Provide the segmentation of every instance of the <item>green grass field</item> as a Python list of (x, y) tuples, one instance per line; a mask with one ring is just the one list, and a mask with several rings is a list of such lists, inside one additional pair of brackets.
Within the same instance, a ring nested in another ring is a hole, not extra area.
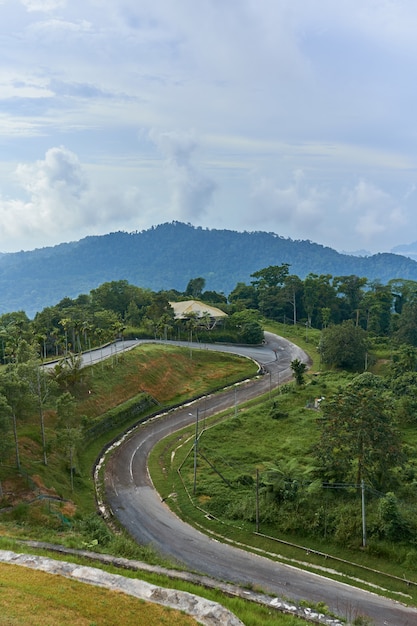
[(196, 620), (181, 612), (143, 601), (119, 592), (111, 591), (54, 575), (14, 565), (0, 564), (0, 584), (1, 588), (0, 603), (1, 624), (7, 626), (64, 626), (70, 624), (76, 626), (113, 626), (118, 623), (128, 626), (191, 626), (197, 624)]

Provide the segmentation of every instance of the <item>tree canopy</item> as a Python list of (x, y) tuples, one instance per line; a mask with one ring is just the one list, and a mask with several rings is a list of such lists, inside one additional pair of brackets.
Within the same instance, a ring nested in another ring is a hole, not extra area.
[(366, 356), (368, 348), (368, 343), (366, 333), (362, 328), (356, 326), (350, 321), (346, 321), (339, 325), (334, 325), (323, 329), (319, 346), (320, 355), (323, 363), (333, 366), (343, 368), (350, 370), (359, 369), (364, 369)]
[(324, 481), (352, 483), (359, 485), (363, 480), (381, 490), (390, 486), (390, 472), (392, 468), (401, 464), (404, 460), (398, 431), (395, 424), (393, 404), (388, 392), (380, 378), (371, 374), (365, 374), (357, 377), (342, 390), (334, 396), (322, 403), (323, 416), (319, 421), (320, 439), (316, 449), (317, 460), (321, 468), (320, 474)]

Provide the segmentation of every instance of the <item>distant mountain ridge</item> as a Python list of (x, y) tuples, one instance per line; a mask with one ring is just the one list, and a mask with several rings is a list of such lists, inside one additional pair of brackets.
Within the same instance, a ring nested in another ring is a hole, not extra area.
[(405, 244), (399, 245), (392, 249), (392, 253), (406, 256), (414, 260), (417, 260), (417, 242), (414, 242), (410, 244)]
[(0, 314), (23, 309), (30, 318), (44, 308), (58, 303), (65, 295), (73, 298), (82, 293), (87, 293), (104, 282), (124, 279), (135, 285), (155, 291), (174, 289), (184, 291), (190, 278), (205, 277), (207, 290), (214, 290), (229, 295), (238, 282), (250, 283), (252, 273), (270, 265), (290, 264), (290, 272), (304, 279), (309, 272), (334, 276), (355, 275), (384, 283), (394, 278), (417, 280), (417, 262), (404, 256), (390, 253), (384, 253), (363, 257), (341, 254), (333, 249), (310, 241), (292, 240), (273, 233), (207, 229), (173, 221), (138, 232), (116, 232), (100, 236), (90, 236), (78, 241), (22, 252), (0, 254)]

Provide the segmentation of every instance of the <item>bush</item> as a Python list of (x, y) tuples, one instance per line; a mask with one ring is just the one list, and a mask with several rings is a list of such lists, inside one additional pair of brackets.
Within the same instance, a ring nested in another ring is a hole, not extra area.
[(389, 492), (379, 501), (378, 508), (378, 533), (381, 538), (389, 540), (395, 540), (408, 539), (411, 533), (409, 525), (400, 512), (397, 499), (394, 493)]
[(251, 486), (254, 484), (254, 480), (252, 476), (248, 474), (244, 474), (240, 476), (236, 479), (236, 481), (237, 483), (244, 486)]
[(335, 527), (334, 538), (337, 543), (346, 546), (357, 545), (361, 537), (361, 518), (352, 509), (352, 507), (347, 506), (343, 507), (339, 507), (335, 516)]
[(236, 495), (227, 507), (224, 514), (227, 519), (248, 521), (254, 523), (256, 516), (255, 498), (253, 494), (249, 494), (245, 495), (241, 494), (236, 494)]
[(15, 506), (10, 513), (10, 517), (15, 521), (20, 524), (25, 522), (28, 518), (29, 512), (29, 503), (21, 502)]
[(79, 530), (85, 537), (90, 544), (96, 542), (102, 546), (106, 546), (111, 542), (113, 535), (102, 518), (97, 513), (93, 513), (81, 519), (77, 524)]
[(271, 418), (274, 419), (283, 419), (288, 417), (289, 413), (281, 408), (276, 401), (274, 401), (270, 409), (269, 413)]
[(279, 387), (279, 393), (284, 395), (285, 394), (289, 394), (296, 393), (296, 391), (297, 391), (295, 386), (294, 383), (285, 383)]

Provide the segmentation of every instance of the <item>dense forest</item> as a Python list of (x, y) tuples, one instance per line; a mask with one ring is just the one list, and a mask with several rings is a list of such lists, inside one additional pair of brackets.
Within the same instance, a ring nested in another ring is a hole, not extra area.
[[(205, 289), (206, 281), (202, 276), (190, 279), (184, 291), (171, 290), (154, 292), (131, 284), (125, 280), (106, 282), (86, 294), (80, 294), (75, 298), (65, 297), (56, 304), (43, 308), (31, 321), (23, 310), (0, 315), (0, 358), (4, 363), (14, 359), (19, 342), (23, 338), (31, 343), (35, 342), (39, 355), (43, 358), (62, 355), (67, 352), (77, 353), (108, 341), (123, 337), (187, 338), (191, 334), (205, 341), (228, 341), (254, 344), (261, 340), (262, 320), (266, 319), (324, 330), (322, 346), (326, 351), (326, 337), (331, 335), (335, 326), (344, 325), (369, 336), (385, 337), (398, 344), (417, 346), (417, 282), (409, 280), (392, 280), (385, 284), (353, 275), (339, 276), (310, 273), (303, 280), (292, 272), (289, 263), (267, 267), (252, 273), (248, 283), (238, 282), (227, 297), (222, 293)], [(197, 299), (221, 309), (229, 315), (212, 330), (207, 319), (175, 320), (173, 310), (169, 303), (187, 299)], [(350, 360), (346, 358), (341, 365), (350, 366)]]
[(102, 236), (88, 237), (77, 242), (66, 243), (52, 247), (0, 255), (0, 287), (2, 295), (0, 314), (22, 309), (31, 318), (45, 307), (52, 305), (66, 296), (74, 298), (95, 288), (105, 282), (125, 280), (144, 289), (155, 291), (175, 289), (183, 292), (191, 276), (202, 276), (206, 281), (207, 288), (228, 295), (239, 282), (249, 282), (252, 273), (264, 267), (286, 263), (290, 264), (292, 273), (303, 279), (310, 273), (338, 276), (355, 275), (384, 283), (397, 278), (417, 280), (417, 263), (409, 258), (394, 254), (377, 254), (366, 258), (341, 254), (330, 248), (308, 241), (296, 241), (268, 232), (242, 232), (197, 228), (179, 221), (160, 225), (141, 232), (117, 232)]

